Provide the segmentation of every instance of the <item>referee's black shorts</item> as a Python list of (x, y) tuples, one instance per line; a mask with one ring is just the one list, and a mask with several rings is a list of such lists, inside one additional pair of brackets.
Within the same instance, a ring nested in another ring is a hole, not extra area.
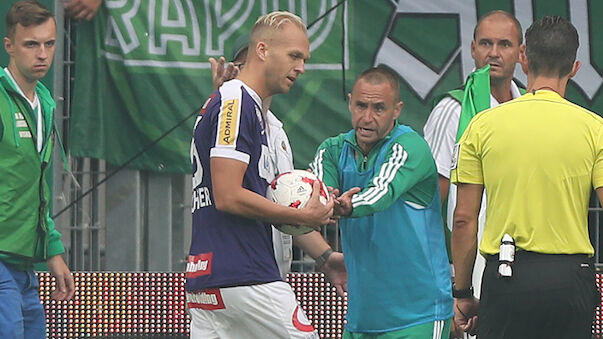
[(478, 339), (494, 339), (498, 338), (513, 339), (559, 338), (564, 339), (590, 339), (592, 335), (592, 324), (595, 310), (601, 299), (595, 280), (595, 274), (593, 260), (585, 255), (554, 255), (523, 251), (516, 252), (512, 277), (498, 278), (498, 256), (488, 256), (482, 282), (480, 308), (478, 316)]

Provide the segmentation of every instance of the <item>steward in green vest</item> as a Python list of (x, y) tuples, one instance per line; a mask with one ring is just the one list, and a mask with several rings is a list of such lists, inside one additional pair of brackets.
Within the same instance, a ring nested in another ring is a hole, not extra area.
[(57, 40), (57, 28), (53, 13), (36, 0), (18, 0), (12, 4), (6, 15), (6, 34), (3, 45), (9, 57), (9, 66), (0, 70), (0, 190), (0, 338), (46, 339), (47, 335), (45, 311), (40, 299), (38, 279), (34, 271), (34, 263), (44, 262), (54, 279), (55, 287), (50, 296), (53, 300), (62, 301), (71, 299), (75, 291), (74, 279), (61, 254), (65, 251), (50, 215), (49, 206), (51, 195), (47, 179), (54, 144), (53, 113), (56, 106), (49, 91), (39, 81), (51, 68)]
[(40, 102), (44, 128), (42, 149), (39, 153), (36, 148), (37, 136), (37, 112), (33, 111), (30, 105), (21, 95), (12, 80), (4, 70), (0, 68), (0, 159), (0, 176), (2, 180), (0, 187), (0, 260), (19, 269), (28, 270), (32, 268), (34, 263), (43, 261), (65, 251), (60, 239), (60, 234), (56, 230), (49, 211), (51, 193), (46, 179), (54, 143), (53, 128), (53, 112), (56, 105), (47, 88), (39, 81), (35, 88)]

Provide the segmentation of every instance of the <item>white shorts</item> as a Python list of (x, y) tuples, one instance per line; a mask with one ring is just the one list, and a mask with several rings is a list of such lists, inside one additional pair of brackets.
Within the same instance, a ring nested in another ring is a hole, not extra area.
[(206, 290), (196, 293), (187, 293), (187, 303), (191, 317), (190, 338), (195, 339), (238, 339), (245, 338), (272, 339), (289, 338), (312, 339), (319, 338), (318, 334), (297, 302), (296, 298), (289, 284), (281, 281), (264, 284)]

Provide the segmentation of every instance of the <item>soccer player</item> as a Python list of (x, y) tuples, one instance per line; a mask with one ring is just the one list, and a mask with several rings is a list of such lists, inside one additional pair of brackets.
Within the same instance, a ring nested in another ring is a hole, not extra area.
[[(592, 257), (594, 253), (587, 227), (588, 204), (592, 188), (596, 189), (599, 200), (603, 202), (603, 118), (563, 98), (569, 81), (579, 69), (581, 63), (575, 60), (579, 41), (577, 31), (568, 20), (554, 16), (546, 16), (534, 22), (525, 33), (526, 45), (521, 47), (520, 62), (528, 77), (528, 93), (517, 99), (481, 113), (474, 117), (459, 142), (450, 180), (458, 185), (458, 198), (452, 235), (452, 251), (456, 277), (454, 289), (457, 305), (455, 318), (466, 331), (476, 325), (478, 338), (590, 338), (594, 310), (600, 299), (596, 283)], [(479, 248), (487, 262), (483, 277), (481, 302), (472, 297), (471, 277), (477, 244), (478, 213), (484, 189), (488, 192), (486, 225)]]
[[(305, 208), (297, 209), (277, 205), (264, 197), (268, 184), (273, 178), (276, 170), (270, 156), (266, 111), (262, 109), (264, 100), (272, 95), (288, 92), (299, 76), (304, 73), (305, 62), (310, 56), (309, 43), (305, 26), (299, 17), (287, 12), (274, 12), (259, 18), (252, 30), (246, 64), (236, 79), (226, 82), (210, 98), (197, 119), (191, 153), (193, 164), (193, 234), (187, 270), (187, 299), (191, 314), (191, 338), (317, 338), (318, 335), (298, 305), (291, 287), (281, 280), (272, 247), (271, 223), (305, 225), (317, 228), (332, 221), (334, 199), (324, 205), (318, 201), (319, 184), (315, 183), (315, 192)], [(325, 253), (323, 270), (339, 290), (344, 289), (346, 276), (341, 253), (330, 253), (328, 245), (324, 241), (310, 244), (304, 249), (316, 258)]]
[(45, 313), (38, 294), (38, 281), (33, 269), (33, 263), (45, 261), (51, 273), (56, 279), (57, 288), (51, 295), (56, 300), (69, 300), (74, 294), (74, 280), (61, 255), (64, 249), (49, 211), (51, 192), (47, 184), (47, 177), (54, 144), (53, 113), (56, 106), (49, 91), (39, 80), (46, 75), (52, 64), (55, 49), (56, 33), (56, 23), (52, 13), (38, 2), (31, 0), (16, 1), (9, 10), (6, 17), (7, 35), (4, 39), (4, 46), (9, 56), (9, 66), (0, 70), (0, 196), (3, 200), (0, 204), (0, 338), (46, 338)]
[(326, 184), (345, 193), (338, 197), (337, 214), (341, 215), (340, 226), (342, 244), (348, 276), (348, 307), (344, 337), (349, 339), (380, 338), (447, 338), (453, 313), (450, 286), (450, 272), (444, 240), (436, 168), (427, 143), (412, 129), (397, 122), (403, 105), (399, 97), (399, 85), (396, 76), (385, 68), (371, 68), (358, 76), (349, 99), (353, 130), (327, 139), (319, 146), (311, 168)]
[[(519, 59), (520, 46), (523, 41), (521, 26), (517, 19), (507, 12), (496, 10), (488, 13), (481, 17), (474, 29), (474, 34), (471, 46), (471, 52), (477, 70), (489, 64), (490, 92), (486, 88), (484, 94), (489, 97), (490, 108), (518, 97), (525, 93), (513, 80), (514, 69)], [(464, 94), (464, 89), (456, 89), (445, 94), (433, 109), (424, 127), (424, 136), (432, 151), (436, 164), (439, 177), (440, 195), (443, 204), (447, 201), (446, 225), (451, 228), (453, 224), (452, 220), (453, 212), (456, 205), (456, 186), (450, 183), (450, 167), (454, 146), (466, 125), (459, 127), (462, 108), (461, 104)], [(473, 285), (475, 289), (475, 294), (479, 299), (482, 272), (485, 266), (485, 259), (478, 255), (476, 261), (473, 277)], [(485, 204), (486, 200), (484, 197), (480, 217), (479, 235), (480, 239), (485, 219)]]
[[(313, 232), (295, 237), (272, 228), (272, 236), (275, 258), (282, 278), (286, 279), (286, 275), (290, 272), (293, 253), (292, 240), (298, 246), (304, 248), (311, 246), (325, 249), (322, 253), (315, 253), (313, 257), (316, 261), (316, 269), (322, 269), (330, 255), (335, 254), (324, 240), (319, 232)], [(262, 108), (266, 115), (268, 130), (268, 143), (270, 150), (270, 157), (275, 166), (277, 175), (294, 169), (292, 149), (282, 123), (270, 110), (270, 105), (273, 97), (263, 99)], [(218, 59), (210, 58), (214, 89), (218, 89), (223, 83), (236, 77), (244, 66), (247, 58), (249, 40), (248, 36), (240, 36), (235, 43), (232, 61), (227, 63), (223, 56)], [(338, 288), (338, 293), (343, 296), (344, 290)], [(317, 247), (316, 243), (323, 243)]]

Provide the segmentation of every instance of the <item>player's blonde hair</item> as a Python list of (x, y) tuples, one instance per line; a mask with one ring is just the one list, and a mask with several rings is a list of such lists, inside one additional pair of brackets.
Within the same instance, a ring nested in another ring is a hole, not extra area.
[(292, 24), (304, 32), (307, 33), (306, 27), (302, 20), (297, 15), (284, 11), (274, 11), (258, 18), (252, 29), (250, 36), (250, 46), (255, 46), (260, 40), (269, 41), (274, 37), (274, 33), (281, 31), (285, 25)]
[(258, 18), (252, 30), (252, 35), (257, 30), (264, 28), (270, 28), (274, 30), (281, 30), (283, 25), (287, 23), (292, 23), (305, 32), (307, 32), (306, 26), (303, 22), (300, 17), (292, 13), (285, 11), (274, 11)]

